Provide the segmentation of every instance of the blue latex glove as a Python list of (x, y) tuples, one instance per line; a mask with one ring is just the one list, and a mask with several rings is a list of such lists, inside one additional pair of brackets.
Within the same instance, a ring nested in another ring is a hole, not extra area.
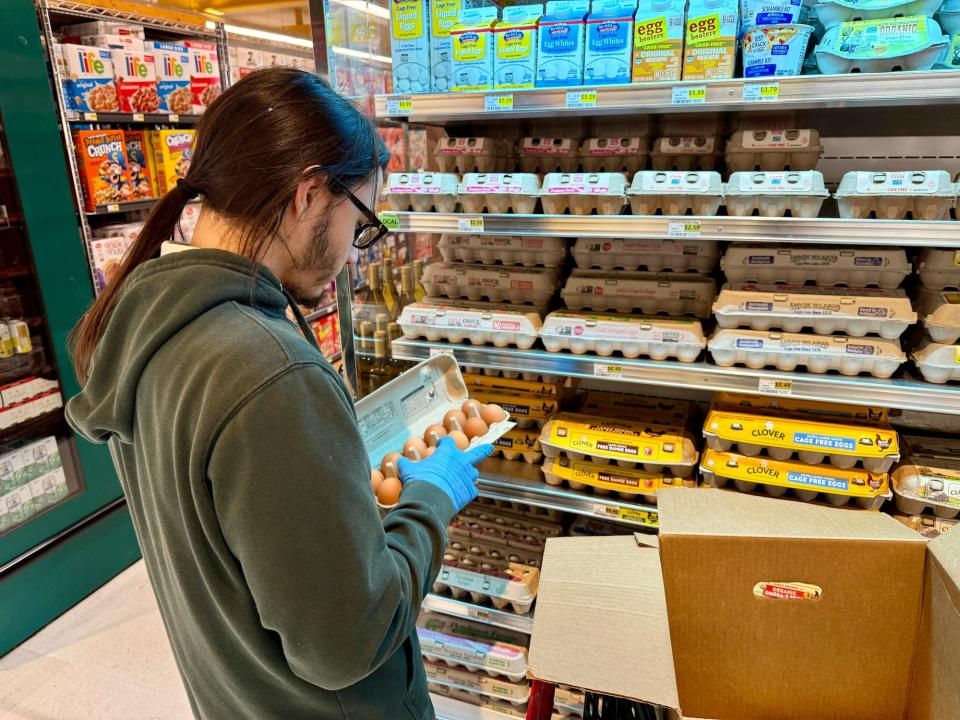
[(492, 444), (483, 444), (464, 451), (459, 450), (452, 438), (445, 436), (440, 440), (434, 453), (428, 458), (415, 462), (404, 457), (400, 458), (397, 467), (400, 479), (404, 484), (419, 480), (435, 485), (445, 492), (451, 500), (458, 512), (478, 496), (477, 488), (475, 482), (480, 474), (474, 466), (489, 456), (493, 450)]

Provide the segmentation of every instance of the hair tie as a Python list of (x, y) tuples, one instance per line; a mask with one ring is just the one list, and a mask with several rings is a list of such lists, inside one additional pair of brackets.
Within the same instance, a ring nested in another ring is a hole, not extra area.
[(192, 200), (199, 196), (200, 192), (190, 185), (187, 181), (181, 178), (176, 181), (176, 187), (188, 200)]

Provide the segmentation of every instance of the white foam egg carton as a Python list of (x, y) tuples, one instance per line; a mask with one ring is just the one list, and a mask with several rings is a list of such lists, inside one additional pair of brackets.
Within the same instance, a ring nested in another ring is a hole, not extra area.
[(576, 171), (580, 162), (579, 153), (580, 141), (573, 138), (551, 137), (523, 137), (517, 144), (517, 156), (519, 160), (519, 165), (522, 171), (532, 173), (572, 173)]
[(927, 171), (920, 170), (894, 172), (852, 171), (844, 174), (835, 194), (841, 218), (866, 218), (874, 215), (879, 219), (903, 219), (909, 214), (913, 219), (932, 220), (944, 219), (952, 206), (956, 195), (949, 173), (945, 171)]
[(708, 240), (651, 239), (625, 238), (604, 239), (578, 238), (571, 251), (578, 267), (585, 269), (596, 269), (607, 270), (620, 269), (631, 271), (642, 269), (652, 272), (663, 272), (670, 271), (680, 273), (694, 271), (701, 273), (710, 273), (716, 265), (720, 256), (717, 242)]
[(530, 686), (527, 681), (513, 682), (509, 680), (489, 676), (485, 673), (478, 673), (467, 669), (435, 663), (428, 660), (424, 664), (426, 679), (429, 685), (437, 685), (450, 687), (507, 702), (517, 706), (528, 702), (530, 693)]
[(434, 592), (448, 591), (456, 598), (469, 596), (473, 602), (489, 602), (497, 609), (511, 608), (518, 614), (528, 614), (535, 599), (539, 583), (539, 569), (530, 566), (473, 554), (453, 548), (446, 548), (440, 572), (433, 585)]
[(493, 235), (478, 235), (446, 233), (440, 236), (437, 246), (445, 262), (473, 262), (486, 264), (521, 265), (530, 267), (541, 266), (556, 268), (562, 265), (567, 256), (567, 242), (565, 238), (534, 236), (524, 237)]
[[(910, 438), (906, 455), (894, 470), (891, 478), (897, 509), (909, 515), (919, 515), (930, 510), (938, 518), (952, 519), (960, 516), (960, 462), (956, 454), (956, 439), (924, 438)], [(933, 448), (924, 448), (917, 440), (931, 444)], [(937, 445), (945, 445), (943, 453), (937, 451)]]
[(943, 384), (950, 381), (960, 381), (960, 345), (928, 342), (924, 339), (919, 346), (914, 349), (911, 356), (924, 379), (928, 382), (939, 384)]
[(603, 173), (549, 173), (544, 178), (540, 193), (544, 214), (563, 214), (567, 211), (574, 215), (589, 215), (593, 213), (604, 215), (615, 215), (621, 212), (625, 203), (626, 177), (623, 173), (607, 172)]
[(424, 338), (431, 342), (445, 340), (452, 343), (462, 343), (467, 341), (474, 345), (492, 344), (497, 347), (515, 346), (522, 349), (528, 349), (536, 342), (542, 322), (540, 315), (534, 312), (523, 312), (506, 308), (490, 311), (452, 303), (448, 305), (417, 302), (404, 307), (398, 322), (405, 337), (412, 339)]
[(727, 142), (725, 154), (727, 168), (729, 172), (772, 171), (805, 171), (814, 169), (822, 153), (819, 131), (812, 129), (762, 129), (760, 130), (745, 130), (734, 133)]
[(783, 283), (796, 285), (811, 283), (821, 286), (845, 285), (852, 287), (865, 287), (876, 286), (887, 289), (897, 288), (911, 270), (904, 250), (899, 248), (837, 248), (826, 246), (796, 246), (788, 247), (742, 244), (730, 244), (721, 260), (721, 268), (731, 284), (758, 283)]
[(521, 460), (529, 464), (536, 464), (542, 460), (543, 454), (539, 442), (539, 432), (535, 430), (517, 428), (502, 436), (493, 444), (495, 453), (510, 461)]
[(483, 672), (492, 677), (504, 677), (513, 682), (524, 681), (527, 664), (527, 647), (496, 639), (496, 633), (485, 633), (482, 625), (431, 614), (426, 617), (421, 616), (417, 631), (423, 656), (430, 662), (443, 662), (452, 667), (463, 667), (470, 670)]
[(872, 73), (889, 72), (897, 70), (913, 71), (929, 70), (936, 64), (949, 44), (949, 37), (943, 34), (936, 20), (922, 15), (907, 17), (889, 17), (881, 19), (843, 22), (826, 31), (814, 52), (819, 69), (824, 74), (838, 74), (850, 72)]
[(696, 479), (675, 477), (662, 471), (649, 472), (643, 469), (622, 467), (611, 465), (607, 462), (595, 463), (588, 460), (575, 460), (560, 454), (560, 456), (546, 459), (542, 466), (545, 482), (553, 486), (567, 486), (574, 490), (582, 491), (588, 488), (597, 495), (604, 496), (615, 494), (622, 498), (634, 500), (642, 498), (644, 502), (655, 503), (658, 492), (675, 487), (696, 487)]
[(917, 318), (917, 314), (913, 311), (910, 300), (902, 290), (885, 290), (874, 288), (844, 288), (795, 285), (749, 284), (738, 286), (724, 286), (712, 307), (719, 328), (748, 328), (759, 331), (765, 331), (775, 328), (791, 333), (798, 333), (807, 327), (821, 336), (841, 332), (854, 337), (875, 334), (889, 340), (898, 339)]
[(458, 177), (450, 173), (390, 173), (384, 191), (385, 200), (390, 210), (426, 212), (433, 210), (440, 212), (454, 212), (456, 208)]
[(857, 20), (872, 20), (911, 16), (924, 16), (931, 17), (941, 6), (943, 0), (872, 0), (868, 3), (861, 0), (823, 0), (815, 5), (818, 20), (826, 31), (841, 23)]
[(711, 136), (696, 136), (692, 137), (678, 136), (667, 136), (658, 138), (653, 145), (650, 153), (653, 170), (673, 170), (680, 171), (703, 170), (714, 170), (717, 164), (719, 153), (719, 139)]
[(655, 215), (658, 211), (665, 215), (683, 215), (689, 212), (694, 215), (715, 215), (723, 201), (723, 184), (719, 173), (712, 171), (642, 171), (635, 174), (627, 193), (632, 212), (636, 215)]
[(628, 313), (636, 311), (648, 315), (664, 314), (677, 316), (688, 315), (704, 319), (710, 317), (711, 303), (717, 293), (715, 280), (707, 276), (690, 273), (661, 273), (601, 272), (588, 270), (574, 269), (561, 290), (561, 296), (567, 308), (576, 311), (587, 309), (598, 312), (617, 312)]
[(649, 152), (648, 143), (646, 137), (594, 137), (583, 140), (579, 152), (581, 166), (585, 172), (615, 172), (634, 173), (645, 168)]
[(511, 170), (513, 149), (511, 145), (503, 140), (487, 137), (446, 137), (438, 140), (433, 157), (441, 171), (458, 174), (499, 172)]
[(479, 265), (463, 263), (433, 263), (425, 267), (422, 278), (422, 284), (429, 297), (467, 298), (471, 300), (487, 300), (493, 302), (510, 302), (514, 304), (546, 305), (560, 287), (555, 270), (551, 268), (528, 268), (524, 267)]
[(919, 253), (916, 264), (917, 272), (923, 287), (934, 290), (951, 289), (960, 290), (960, 249), (932, 248), (922, 248)]
[(590, 352), (606, 357), (616, 352), (627, 358), (636, 358), (642, 355), (655, 360), (674, 358), (682, 362), (694, 362), (705, 348), (705, 340), (700, 322), (694, 319), (633, 315), (598, 315), (559, 311), (548, 314), (540, 331), (541, 340), (549, 353), (566, 350), (578, 355)]
[(788, 212), (794, 217), (818, 217), (824, 200), (830, 196), (825, 187), (822, 173), (814, 170), (792, 171), (760, 171), (734, 172), (723, 189), (724, 199), (728, 214), (736, 216), (751, 216), (755, 211), (762, 217), (782, 217)]
[(866, 373), (878, 378), (890, 378), (906, 360), (898, 341), (872, 337), (853, 338), (840, 335), (821, 336), (812, 334), (790, 333), (743, 329), (720, 329), (709, 340), (708, 349), (715, 363), (723, 368), (741, 364), (754, 369), (773, 367), (783, 371), (791, 371), (802, 365), (810, 372), (823, 373), (832, 370), (848, 376)]
[(935, 343), (948, 344), (956, 344), (960, 337), (960, 291), (937, 291), (921, 288), (918, 295), (918, 309), (923, 321), (925, 329), (930, 337)]
[(500, 213), (529, 214), (535, 211), (540, 189), (540, 182), (538, 176), (532, 173), (466, 173), (458, 186), (458, 195), (463, 211), (469, 213)]

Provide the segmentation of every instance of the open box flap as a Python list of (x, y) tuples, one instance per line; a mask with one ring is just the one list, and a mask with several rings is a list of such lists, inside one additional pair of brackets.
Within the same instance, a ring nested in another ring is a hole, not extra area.
[(949, 531), (928, 542), (928, 551), (937, 561), (942, 569), (941, 575), (951, 588), (955, 600), (958, 600), (958, 608), (960, 608), (960, 532)]
[(551, 538), (547, 541), (528, 662), (528, 675), (539, 680), (572, 685), (596, 692), (678, 709), (679, 704), (659, 553), (656, 548), (641, 544), (632, 536), (606, 537)]

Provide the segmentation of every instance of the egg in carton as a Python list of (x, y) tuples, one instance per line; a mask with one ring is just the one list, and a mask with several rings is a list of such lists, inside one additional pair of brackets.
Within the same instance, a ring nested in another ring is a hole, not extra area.
[[(585, 699), (584, 692), (579, 689), (564, 685), (557, 685), (555, 689), (554, 700), (555, 708), (561, 715), (566, 716), (573, 715), (582, 716), (584, 712), (584, 705)], [(580, 520), (585, 518), (577, 518)]]
[(775, 171), (789, 170), (794, 171), (807, 171), (815, 168), (823, 152), (819, 131), (812, 129), (761, 129), (736, 131), (726, 143), (725, 156), (728, 172)]
[(530, 394), (526, 395), (513, 392), (493, 392), (483, 389), (478, 389), (473, 392), (473, 397), (486, 404), (499, 404), (499, 400), (505, 403), (517, 427), (522, 429), (540, 427), (557, 411), (559, 405), (557, 397)]
[(548, 485), (559, 486), (565, 485), (575, 490), (583, 490), (589, 487), (596, 495), (605, 496), (614, 493), (622, 498), (633, 500), (640, 498), (653, 505), (659, 492), (674, 487), (696, 487), (696, 478), (681, 478), (657, 472), (648, 472), (642, 469), (618, 467), (605, 463), (596, 463), (585, 460), (576, 460), (563, 456), (546, 459), (542, 467), (545, 481)]
[(449, 547), (444, 554), (440, 572), (433, 585), (433, 592), (449, 591), (456, 599), (468, 596), (476, 603), (488, 601), (496, 608), (501, 610), (510, 607), (518, 614), (529, 614), (539, 586), (539, 569), (526, 565), (472, 554)]
[(539, 442), (539, 429), (524, 429), (518, 428), (507, 433), (494, 442), (494, 453), (498, 454), (508, 461), (521, 460), (529, 464), (536, 464), (542, 460), (543, 454)]
[(457, 201), (456, 195), (458, 180), (457, 175), (446, 173), (390, 173), (383, 195), (389, 208), (396, 211), (406, 211), (427, 212), (433, 210), (440, 212), (455, 212)]
[(544, 213), (558, 215), (563, 214), (567, 211), (574, 215), (590, 215), (594, 213), (602, 215), (615, 215), (620, 214), (625, 203), (626, 177), (623, 173), (550, 173), (545, 176), (540, 193)]
[(878, 510), (891, 495), (887, 475), (856, 468), (845, 469), (830, 465), (811, 465), (794, 460), (780, 460), (759, 456), (750, 456), (707, 449), (701, 459), (700, 470), (706, 484), (720, 489), (731, 482), (740, 492), (754, 492), (759, 488), (774, 497), (783, 497), (790, 491), (797, 499), (807, 502), (819, 499), (836, 506), (843, 506), (852, 502), (865, 509)]
[(485, 507), (481, 505), (471, 504), (460, 511), (459, 515), (472, 521), (475, 520), (485, 526), (502, 528), (515, 533), (539, 538), (544, 541), (550, 538), (564, 536), (562, 525), (557, 521), (543, 518), (538, 514), (532, 515), (528, 512), (509, 509)]
[(431, 662), (443, 662), (453, 667), (461, 666), (474, 671), (480, 671), (494, 677), (504, 677), (515, 683), (524, 680), (527, 667), (527, 647), (530, 639), (518, 632), (435, 613), (422, 613), (417, 624), (417, 631), (423, 656)]
[(487, 137), (446, 137), (438, 140), (434, 154), (434, 158), (441, 171), (459, 174), (501, 172), (509, 170), (510, 159), (513, 149), (503, 140)]
[(960, 291), (935, 291), (924, 288), (920, 288), (918, 295), (918, 309), (923, 321), (924, 328), (934, 342), (944, 344), (956, 344), (960, 338)]
[(682, 362), (694, 362), (700, 355), (706, 345), (700, 321), (690, 318), (632, 315), (606, 315), (557, 311), (546, 316), (540, 334), (543, 344), (549, 352), (569, 351), (576, 355), (592, 352), (605, 358), (619, 352), (625, 358), (636, 358), (642, 355), (655, 360), (674, 358)]
[(532, 267), (537, 266), (559, 268), (567, 257), (567, 239), (556, 237), (527, 236), (478, 235), (446, 233), (441, 236), (437, 246), (445, 262), (474, 262), (486, 264), (520, 265)]
[(724, 188), (724, 201), (729, 214), (735, 216), (751, 216), (755, 211), (762, 217), (783, 217), (789, 212), (792, 217), (814, 218), (819, 215), (823, 202), (830, 195), (825, 187), (822, 173), (811, 170), (807, 171), (736, 172), (732, 174)]
[(536, 208), (540, 187), (538, 175), (531, 173), (468, 173), (463, 176), (458, 188), (459, 199), (464, 212), (473, 213), (481, 213), (485, 212), (503, 214), (507, 213), (522, 214), (532, 214)]
[(530, 550), (483, 537), (470, 537), (459, 532), (452, 525), (448, 530), (448, 546), (453, 549), (471, 553), (476, 556), (507, 560), (511, 562), (524, 564), (537, 568), (541, 568), (543, 552), (534, 552)]
[(960, 520), (956, 519), (950, 519), (920, 514), (912, 515), (906, 515), (894, 514), (894, 518), (929, 539), (933, 539), (948, 531), (957, 525)]
[(844, 174), (835, 194), (841, 218), (867, 218), (874, 216), (879, 219), (904, 219), (909, 215), (916, 220), (936, 220), (945, 219), (954, 201), (955, 193), (949, 172), (943, 171), (902, 171), (894, 172), (852, 171)]
[(507, 679), (489, 676), (485, 673), (478, 673), (467, 669), (426, 661), (424, 665), (427, 684), (443, 685), (489, 697), (515, 705), (522, 705), (528, 702), (530, 693), (530, 684), (526, 681), (513, 682)]
[(723, 200), (723, 184), (719, 173), (712, 171), (642, 171), (636, 173), (627, 192), (627, 196), (634, 215), (655, 215), (658, 211), (664, 215), (683, 215), (689, 212), (694, 215), (716, 215)]
[(835, 26), (826, 31), (814, 52), (819, 69), (823, 74), (838, 74), (852, 72), (872, 73), (889, 72), (897, 70), (910, 71), (930, 70), (938, 61), (949, 44), (949, 37), (943, 34), (940, 27), (931, 17), (916, 16), (845, 22)]
[(711, 136), (695, 136), (691, 137), (675, 136), (658, 137), (651, 150), (650, 155), (653, 169), (661, 171), (710, 171), (716, 169), (719, 153), (719, 139)]
[(410, 339), (425, 338), (431, 342), (446, 341), (457, 344), (467, 341), (474, 345), (492, 344), (497, 347), (515, 346), (522, 349), (529, 349), (539, 336), (539, 330), (542, 324), (541, 316), (535, 312), (525, 312), (504, 308), (489, 310), (451, 301), (450, 304), (437, 304), (422, 302), (411, 303), (403, 308), (398, 323), (405, 337)]
[(910, 300), (902, 290), (884, 290), (876, 288), (845, 288), (796, 285), (758, 284), (724, 286), (712, 307), (719, 328), (748, 328), (764, 332), (774, 327), (789, 333), (798, 333), (805, 328), (811, 328), (816, 334), (825, 335), (841, 332), (854, 337), (875, 334), (891, 341), (899, 338), (917, 319)]
[(891, 481), (898, 510), (909, 515), (919, 515), (930, 511), (938, 518), (953, 519), (960, 516), (960, 448), (954, 438), (926, 438), (918, 436), (905, 437), (906, 455), (891, 474)]
[(556, 293), (559, 286), (556, 271), (551, 268), (531, 268), (508, 266), (493, 266), (462, 263), (432, 263), (424, 269), (422, 284), (429, 297), (467, 298), (472, 301), (487, 300), (491, 302), (509, 302), (515, 305), (545, 305)]
[(787, 247), (772, 245), (730, 244), (719, 263), (730, 284), (758, 283), (762, 284), (781, 283), (796, 285), (811, 283), (820, 286), (880, 287), (886, 289), (897, 288), (911, 271), (905, 252), (902, 248), (850, 248), (823, 246), (793, 246)]
[(652, 424), (640, 421), (600, 417), (566, 412), (554, 416), (543, 428), (540, 441), (546, 457), (551, 460), (563, 456), (575, 461), (589, 460), (596, 463), (616, 464), (625, 468), (641, 468), (650, 473), (670, 474), (679, 478), (689, 478), (694, 471), (698, 453), (690, 429), (681, 426)]
[(517, 143), (517, 153), (521, 170), (528, 173), (572, 173), (577, 171), (580, 162), (579, 153), (580, 142), (576, 139), (555, 137), (551, 138), (529, 137), (524, 137)]
[(506, 548), (516, 548), (526, 559), (513, 561), (538, 566), (544, 551), (544, 546), (548, 536), (533, 530), (533, 524), (523, 523), (518, 528), (511, 524), (498, 522), (485, 512), (482, 516), (460, 512), (450, 523), (448, 530), (460, 539), (476, 540), (497, 545)]
[(583, 140), (579, 150), (580, 164), (585, 172), (616, 172), (633, 173), (642, 170), (646, 167), (649, 150), (646, 137), (596, 137)]
[(960, 290), (960, 250), (940, 248), (922, 248), (917, 258), (916, 265), (917, 273), (924, 288), (935, 290), (942, 290), (947, 289)]
[(693, 240), (622, 238), (608, 239), (578, 238), (571, 252), (579, 268), (608, 270), (619, 269), (634, 271), (642, 269), (651, 272), (688, 272), (711, 273), (718, 262), (720, 255), (717, 242), (709, 240)]
[(924, 16), (931, 17), (941, 6), (943, 0), (886, 0), (882, 2), (870, 3), (857, 2), (856, 0), (819, 0), (816, 5), (818, 19), (826, 31), (842, 23), (893, 18), (905, 18), (911, 16)]
[(628, 313), (636, 311), (649, 315), (663, 314), (680, 316), (689, 315), (704, 319), (710, 316), (711, 303), (717, 293), (715, 281), (710, 277), (689, 273), (649, 273), (611, 272), (599, 273), (594, 271), (574, 269), (560, 292), (566, 308), (577, 311), (585, 309), (601, 312), (607, 311)]
[(875, 473), (886, 473), (900, 457), (898, 434), (885, 423), (827, 421), (806, 417), (793, 417), (767, 413), (748, 413), (743, 410), (712, 407), (704, 423), (703, 432), (708, 449), (723, 452), (735, 452), (752, 457), (764, 453), (776, 460), (787, 460), (795, 456), (802, 462), (811, 465), (820, 465), (826, 461), (839, 468), (853, 468), (860, 462), (865, 470)]
[(947, 344), (932, 342), (925, 339), (912, 352), (911, 357), (926, 382), (942, 384), (952, 381), (960, 381), (960, 344)]

